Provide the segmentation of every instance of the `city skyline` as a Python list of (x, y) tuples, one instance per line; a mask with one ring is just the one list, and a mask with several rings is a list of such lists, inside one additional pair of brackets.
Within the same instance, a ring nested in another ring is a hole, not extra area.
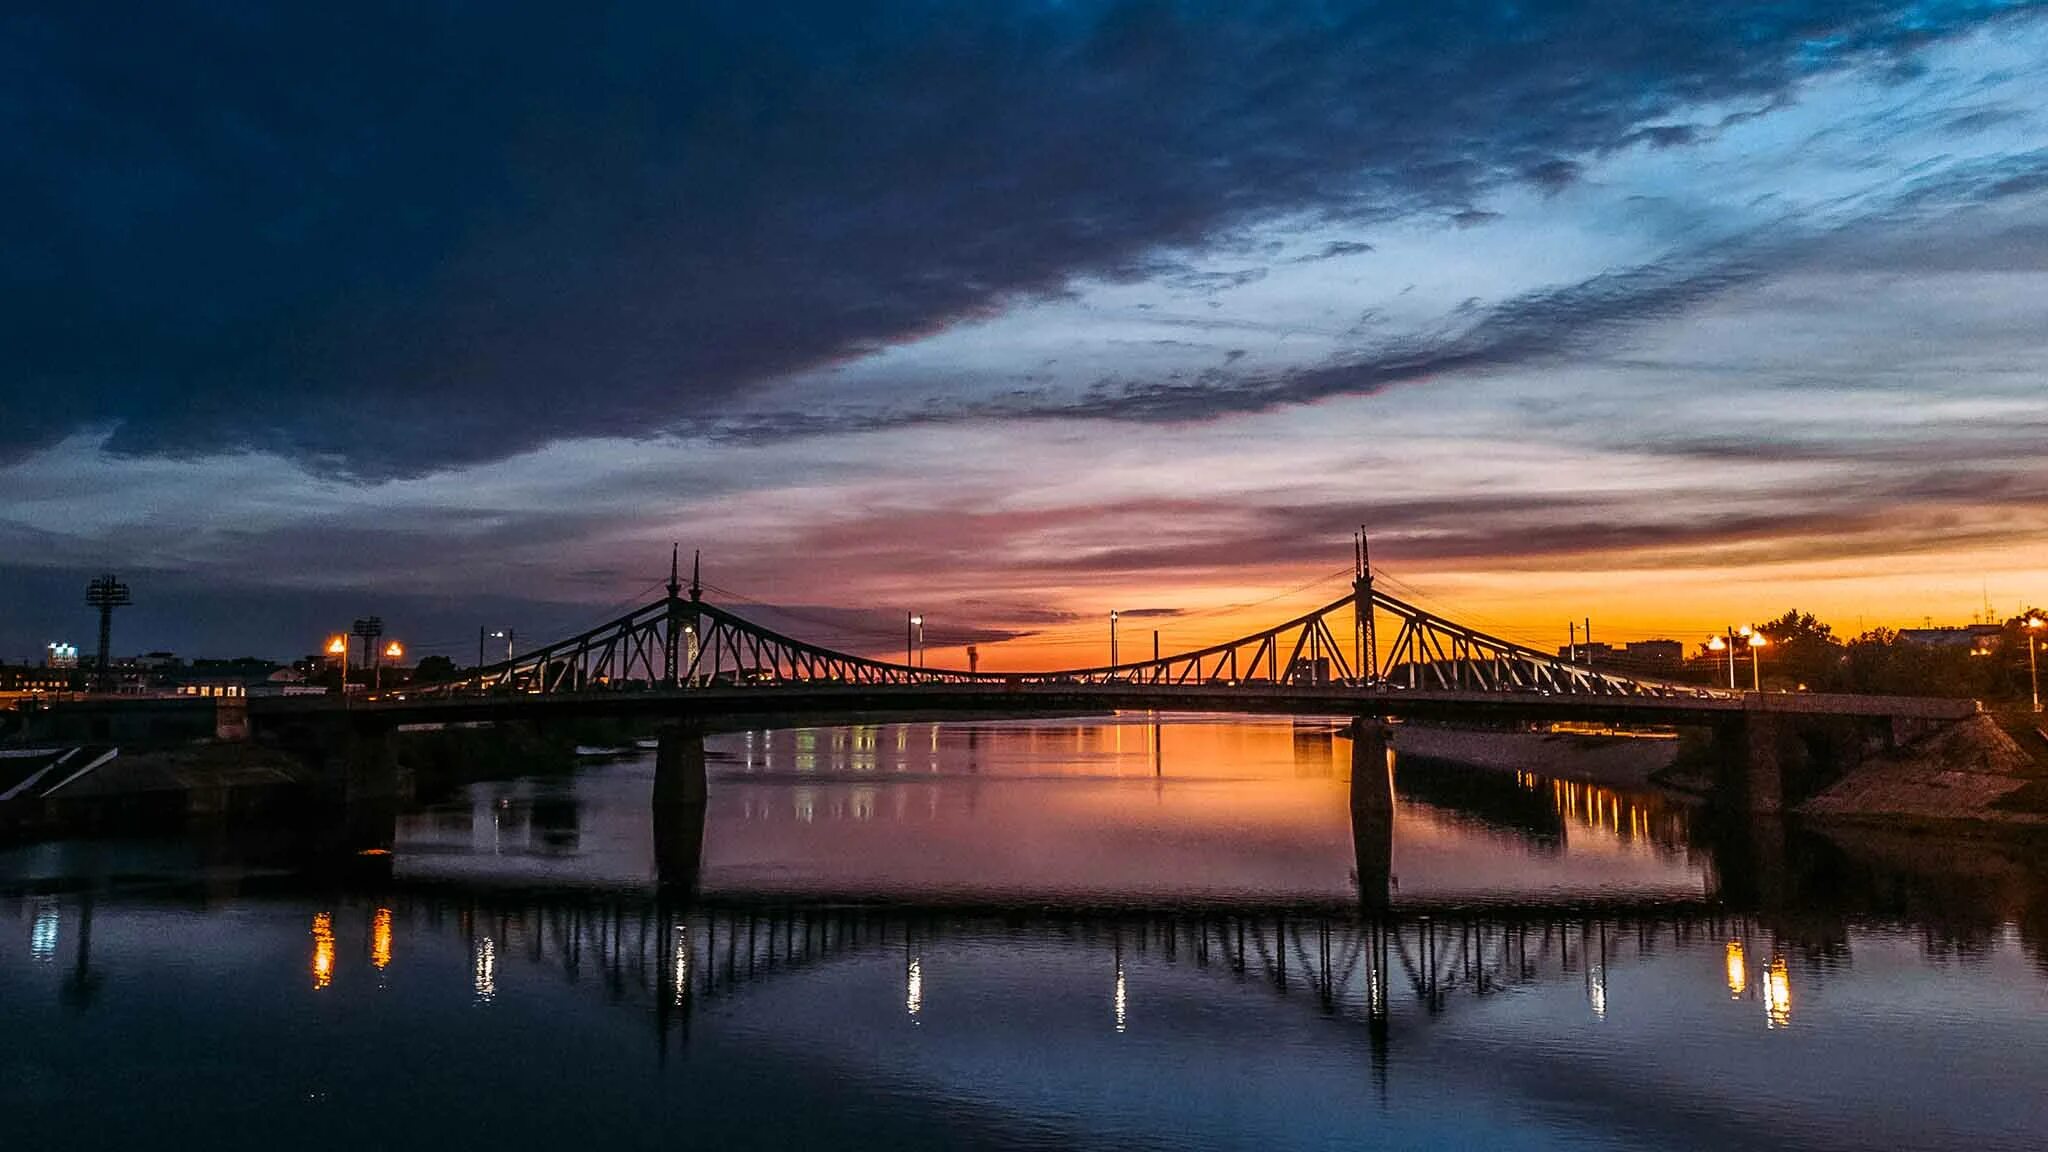
[(651, 595), (674, 541), (705, 551), (708, 582), (839, 628), (819, 638), (890, 654), (907, 610), (930, 619), (934, 663), (975, 642), (986, 670), (1080, 664), (1107, 650), (1107, 613), (1125, 612), (1128, 642), (1185, 649), (1341, 593), (1349, 532), (1365, 523), (1382, 573), (1508, 637), (1563, 644), (1566, 623), (1591, 615), (1602, 639), (1682, 639), (1801, 607), (1848, 631), (2011, 614), (2048, 598), (2048, 473), (2039, 462), (2048, 408), (2048, 13), (2028, 4), (1729, 5), (1616, 19), (1598, 7), (1368, 12), (1105, 3), (938, 13), (904, 5), (621, 13), (609, 27), (508, 11), (486, 25), (439, 12), (138, 14), (110, 28), (67, 14), (12, 13), (0, 103), (21, 126), (0, 320), (18, 359), (0, 385), (0, 655), (90, 637), (84, 580), (111, 569), (136, 589), (116, 624), (116, 650), (294, 657), (374, 612), (419, 653), (462, 657), (480, 625), (551, 639)]

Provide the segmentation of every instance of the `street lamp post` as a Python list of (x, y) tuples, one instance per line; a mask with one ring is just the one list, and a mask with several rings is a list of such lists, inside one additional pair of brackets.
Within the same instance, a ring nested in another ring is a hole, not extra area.
[(2032, 711), (2037, 714), (2043, 711), (2039, 682), (2037, 653), (2039, 642), (2034, 634), (2048, 626), (2048, 620), (2037, 616), (2030, 616), (2024, 623), (2024, 635), (2028, 648), (2032, 697)]
[(918, 667), (919, 651), (921, 644), (923, 617), (919, 614), (907, 612), (906, 629), (906, 666)]
[(1726, 630), (1725, 636), (1711, 636), (1706, 646), (1710, 651), (1727, 653), (1728, 688), (1732, 691), (1737, 689), (1736, 651), (1738, 636), (1742, 641), (1742, 645), (1752, 649), (1753, 683), (1755, 691), (1760, 692), (1760, 669), (1757, 663), (1760, 654), (1758, 650), (1768, 645), (1768, 638), (1752, 625), (1745, 624), (1738, 629), (1731, 627)]
[(337, 634), (331, 637), (326, 649), (327, 654), (336, 658), (340, 672), (339, 689), (345, 700), (347, 689), (348, 659), (348, 637), (344, 634)]
[[(1735, 674), (1734, 646), (1729, 640), (1717, 635), (1709, 638), (1707, 646), (1710, 651), (1727, 653), (1729, 690), (1736, 689)], [(1731, 640), (1733, 634), (1731, 629), (1729, 635)]]
[[(382, 657), (395, 662), (403, 657), (403, 649), (401, 643), (394, 640), (387, 644), (383, 650)], [(374, 691), (381, 695), (381, 672), (383, 665), (381, 661), (376, 665), (376, 682)]]
[(1117, 624), (1119, 616), (1119, 611), (1112, 609), (1109, 614), (1110, 636), (1110, 666), (1115, 667), (1118, 663)]

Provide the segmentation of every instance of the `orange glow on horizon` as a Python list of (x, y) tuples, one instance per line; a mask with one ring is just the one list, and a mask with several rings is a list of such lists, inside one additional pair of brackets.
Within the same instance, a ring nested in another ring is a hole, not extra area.
[[(1901, 557), (1878, 566), (1863, 558), (1725, 569), (1696, 563), (1665, 568), (1637, 567), (1625, 557), (1584, 556), (1535, 570), (1486, 566), (1378, 571), (1382, 591), (1504, 640), (1552, 652), (1570, 642), (1569, 626), (1592, 617), (1595, 642), (1616, 644), (1649, 639), (1679, 640), (1690, 652), (1703, 638), (1724, 633), (1728, 621), (1768, 620), (1792, 609), (1813, 613), (1845, 640), (1872, 629), (1970, 623), (1980, 617), (1987, 583), (2001, 617), (2048, 602), (2048, 571), (2038, 549), (1999, 547), (1968, 555)], [(982, 672), (1022, 672), (1107, 666), (1110, 648), (1108, 612), (1121, 607), (1118, 652), (1125, 664), (1151, 658), (1153, 629), (1157, 628), (1162, 656), (1184, 653), (1257, 632), (1347, 596), (1350, 573), (1289, 567), (1220, 581), (1212, 575), (1107, 580), (1069, 587), (1037, 587), (1017, 596), (1067, 613), (1074, 622), (1049, 626), (979, 614), (956, 617), (927, 612), (951, 625), (1020, 631), (1016, 639), (976, 639)], [(948, 643), (942, 628), (928, 635), (928, 667), (966, 669), (965, 643)], [(903, 652), (878, 641), (867, 655), (900, 662)], [(1167, 609), (1171, 614), (1134, 618), (1128, 605)], [(1382, 627), (1382, 648), (1391, 644), (1393, 628)]]

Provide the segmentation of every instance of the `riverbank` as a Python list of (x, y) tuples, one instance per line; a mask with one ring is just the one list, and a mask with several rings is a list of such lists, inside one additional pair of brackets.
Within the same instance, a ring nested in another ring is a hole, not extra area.
[(1869, 760), (1797, 808), (1801, 815), (1834, 821), (1881, 822), (1893, 827), (1986, 824), (2048, 828), (2048, 754), (2037, 753), (2013, 737), (2014, 720), (1986, 714), (1955, 724), (1895, 753)]
[(1671, 767), (1679, 750), (1677, 738), (1667, 735), (1604, 734), (1444, 727), (1418, 724), (1397, 725), (1390, 739), (1398, 755), (1451, 762), (1499, 771), (1520, 772), (1617, 788), (1657, 788), (1656, 777)]

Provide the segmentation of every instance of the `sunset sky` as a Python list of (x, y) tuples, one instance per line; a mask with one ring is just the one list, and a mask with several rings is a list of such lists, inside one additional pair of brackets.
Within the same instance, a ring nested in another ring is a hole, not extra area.
[(479, 624), (563, 636), (655, 594), (673, 542), (703, 550), (711, 598), (836, 647), (899, 654), (905, 610), (926, 615), (934, 664), (977, 641), (985, 669), (1099, 663), (1112, 607), (1172, 649), (1242, 631), (1342, 593), (1359, 523), (1394, 591), (1470, 624), (1551, 647), (1587, 615), (1601, 638), (1680, 637), (1804, 607), (1849, 632), (2048, 602), (2048, 5), (1991, 2), (1754, 4), (764, 3), (698, 2), (609, 8), (428, 4), (138, 6), (117, 18), (81, 4), (13, 4), (0, 14), (0, 159), (10, 210), (0, 214), (0, 657), (92, 638), (85, 581), (111, 568), (135, 589), (115, 650), (294, 657), (355, 616), (378, 612), (415, 650), (472, 659)]

